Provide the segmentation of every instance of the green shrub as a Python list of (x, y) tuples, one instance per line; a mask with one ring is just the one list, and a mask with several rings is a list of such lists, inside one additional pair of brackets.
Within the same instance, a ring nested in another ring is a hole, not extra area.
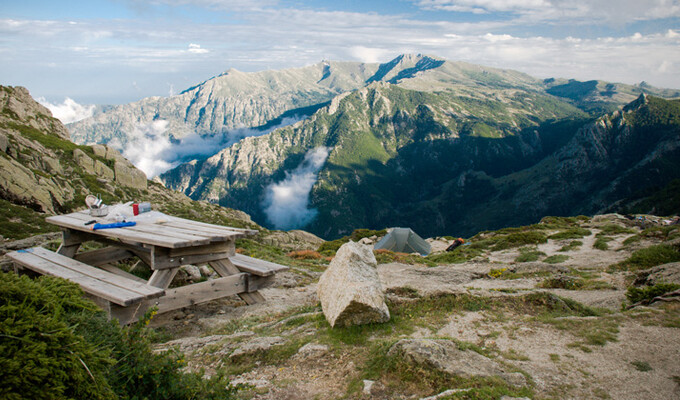
[(633, 252), (629, 258), (613, 266), (612, 269), (619, 270), (638, 270), (650, 268), (659, 265), (672, 262), (680, 261), (680, 252), (676, 247), (665, 244), (661, 244), (641, 249)]
[(583, 245), (583, 242), (578, 240), (573, 240), (558, 250), (560, 252), (565, 252), (575, 250), (579, 248), (579, 247)]
[(579, 278), (570, 276), (559, 276), (545, 280), (538, 286), (544, 288), (557, 288), (571, 290), (577, 290), (583, 288), (584, 284), (583, 280)]
[(65, 280), (44, 276), (34, 280), (11, 273), (1, 273), (0, 305), (0, 398), (11, 400), (27, 398), (120, 399), (231, 399), (235, 391), (224, 376), (219, 374), (209, 379), (203, 379), (202, 374), (181, 372), (181, 368), (185, 365), (183, 355), (175, 350), (162, 353), (153, 353), (151, 344), (154, 332), (146, 326), (154, 312), (148, 312), (141, 321), (129, 327), (121, 327), (114, 321), (108, 321), (104, 312), (82, 297), (82, 292), (78, 286)]
[(51, 277), (42, 277), (36, 281), (11, 273), (3, 273), (0, 289), (0, 357), (0, 397), (7, 399), (75, 398), (80, 399), (113, 399), (117, 397), (107, 380), (108, 371), (114, 361), (110, 356), (111, 350), (83, 339), (68, 322), (79, 314), (96, 318), (99, 313), (94, 305), (83, 300), (79, 287)]
[(593, 248), (604, 251), (609, 249), (609, 247), (608, 242), (612, 241), (612, 239), (608, 237), (604, 236), (599, 236), (593, 244)]
[(515, 262), (528, 262), (537, 261), (541, 256), (545, 256), (545, 253), (534, 249), (529, 247), (530, 248), (519, 248), (520, 255), (515, 258)]
[(666, 293), (679, 289), (680, 285), (672, 283), (659, 283), (653, 286), (648, 286), (641, 288), (632, 287), (628, 288), (626, 295), (631, 304), (640, 303), (638, 302), (649, 303), (653, 299)]
[(613, 223), (609, 223), (598, 227), (601, 231), (597, 235), (610, 235), (627, 234), (636, 233), (636, 229), (621, 226)]
[(543, 261), (550, 264), (554, 264), (561, 263), (569, 259), (569, 256), (565, 255), (556, 255), (558, 254), (545, 258)]
[(535, 231), (529, 231), (525, 232), (517, 232), (504, 235), (498, 238), (492, 248), (495, 251), (527, 245), (534, 245), (548, 242), (547, 241), (547, 237), (544, 233)]

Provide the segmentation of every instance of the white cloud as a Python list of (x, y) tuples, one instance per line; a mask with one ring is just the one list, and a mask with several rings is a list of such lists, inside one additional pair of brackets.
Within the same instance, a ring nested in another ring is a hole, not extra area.
[(317, 175), (323, 166), (331, 149), (324, 147), (318, 147), (307, 152), (302, 163), (292, 171), (287, 171), (285, 179), (280, 182), (269, 185), (265, 192), (264, 211), (269, 221), (278, 229), (293, 229), (303, 227), (312, 221), (319, 211), (309, 208), (309, 195), (317, 179)]
[(51, 111), (52, 115), (63, 123), (66, 124), (78, 121), (92, 116), (95, 109), (95, 105), (83, 105), (79, 104), (72, 99), (67, 97), (61, 104), (55, 104), (48, 102), (45, 98), (41, 97), (36, 100)]
[(370, 63), (383, 62), (392, 51), (378, 48), (370, 48), (362, 46), (354, 46), (349, 49), (349, 52), (353, 58), (366, 63)]
[(188, 51), (191, 53), (198, 54), (204, 54), (209, 52), (210, 51), (206, 49), (202, 49), (200, 45), (198, 44), (191, 43), (190, 45), (189, 43), (189, 47)]
[(168, 120), (157, 120), (137, 125), (131, 132), (126, 132), (126, 143), (116, 138), (107, 144), (117, 149), (134, 165), (145, 173), (147, 177), (152, 178), (177, 166), (183, 162), (198, 158), (208, 157), (246, 137), (263, 135), (277, 129), (300, 121), (305, 116), (292, 118), (284, 118), (281, 123), (264, 130), (244, 128), (208, 135), (189, 134), (179, 139), (171, 139), (170, 128)]
[(420, 7), (427, 10), (458, 12), (467, 12), (479, 14), (490, 14), (496, 12), (502, 12), (514, 14), (517, 18), (511, 23), (524, 24), (528, 22), (551, 21), (584, 25), (599, 21), (614, 25), (621, 25), (636, 21), (669, 18), (680, 16), (680, 2), (676, 0), (581, 0), (577, 1), (569, 0), (412, 0)]

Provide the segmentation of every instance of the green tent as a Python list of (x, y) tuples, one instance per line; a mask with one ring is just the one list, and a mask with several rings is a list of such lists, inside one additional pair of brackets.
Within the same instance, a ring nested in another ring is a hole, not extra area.
[(396, 252), (411, 253), (418, 253), (424, 256), (428, 255), (431, 250), (431, 245), (409, 228), (391, 228), (387, 234), (374, 246), (374, 249), (384, 249)]

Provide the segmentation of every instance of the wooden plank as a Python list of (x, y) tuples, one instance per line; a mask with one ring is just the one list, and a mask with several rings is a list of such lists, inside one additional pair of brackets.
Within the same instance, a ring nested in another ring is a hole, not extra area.
[(226, 242), (214, 243), (202, 246), (198, 246), (187, 248), (173, 249), (169, 249), (167, 254), (171, 257), (180, 257), (188, 255), (197, 255), (212, 254), (232, 252), (233, 253), (235, 249), (234, 241), (230, 241)]
[(51, 262), (31, 253), (26, 252), (22, 253), (7, 254), (11, 259), (25, 267), (45, 275), (51, 275), (66, 279), (78, 284), (87, 292), (96, 296), (123, 306), (127, 306), (135, 303), (144, 300), (145, 296), (135, 292), (109, 284), (100, 280)]
[[(234, 254), (234, 249), (221, 253), (189, 255), (174, 257), (169, 254), (168, 249), (156, 247), (154, 247), (151, 256), (150, 265), (152, 269), (159, 270), (178, 267), (182, 265), (193, 264), (204, 264), (212, 261), (230, 257)], [(187, 248), (188, 251), (191, 248)]]
[(99, 266), (116, 262), (133, 257), (133, 253), (125, 249), (116, 247), (105, 247), (107, 248), (98, 249), (82, 253), (76, 254), (74, 258), (78, 261), (94, 266)]
[(238, 294), (246, 291), (247, 285), (247, 273), (239, 274), (198, 283), (193, 284), (173, 289), (166, 290), (166, 295), (156, 300), (159, 312), (166, 312), (225, 297)]
[(85, 275), (105, 282), (113, 286), (119, 287), (141, 295), (147, 298), (157, 297), (163, 295), (163, 291), (149, 285), (141, 284), (88, 265), (64, 256), (59, 255), (43, 248), (37, 247), (31, 249), (31, 253), (50, 262), (70, 269)]
[(251, 273), (251, 274), (261, 276), (271, 276), (278, 272), (289, 270), (289, 267), (271, 262), (250, 257), (240, 254), (236, 254), (229, 259), (240, 270)]
[[(217, 260), (209, 263), (210, 265), (220, 276), (225, 277), (242, 273), (236, 266), (235, 267), (228, 258), (224, 258), (226, 259)], [(248, 304), (250, 305), (264, 302), (266, 300), (257, 292), (250, 293), (239, 293), (238, 296)]]
[(193, 227), (205, 229), (214, 231), (218, 232), (233, 233), (240, 233), (243, 235), (254, 235), (260, 232), (256, 230), (230, 227), (218, 225), (210, 224), (198, 221), (175, 217), (169, 217), (167, 221), (162, 224), (167, 225), (182, 227)]
[(178, 288), (166, 290), (166, 296), (156, 299), (145, 300), (136, 305), (128, 307), (122, 307), (115, 304), (111, 304), (110, 309), (110, 315), (114, 318), (118, 319), (121, 324), (127, 324), (132, 323), (139, 319), (149, 308), (156, 306), (159, 313), (163, 313), (222, 298), (232, 295), (244, 295), (255, 301), (263, 302), (264, 298), (260, 294), (245, 293), (246, 287), (248, 286), (246, 273), (239, 274), (185, 286)]
[(72, 214), (48, 217), (46, 221), (64, 228), (72, 229), (107, 237), (165, 247), (172, 248), (186, 247), (193, 245), (192, 241), (155, 234), (153, 234), (131, 230), (127, 227), (123, 228), (106, 229), (94, 231), (83, 225), (83, 221), (90, 216), (80, 213), (72, 213)]
[(147, 285), (147, 281), (137, 276), (109, 264), (100, 265), (99, 268), (116, 275)]

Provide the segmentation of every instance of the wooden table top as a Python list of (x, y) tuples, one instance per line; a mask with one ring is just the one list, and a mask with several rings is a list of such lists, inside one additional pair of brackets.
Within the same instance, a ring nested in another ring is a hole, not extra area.
[(88, 211), (80, 211), (67, 214), (47, 217), (45, 221), (63, 228), (75, 230), (110, 238), (169, 248), (185, 248), (229, 241), (246, 236), (254, 235), (258, 232), (253, 230), (221, 226), (165, 215), (161, 217), (148, 219), (140, 218), (135, 226), (118, 228), (91, 230), (92, 225), (84, 225), (85, 222), (96, 220), (96, 222), (104, 224), (113, 222), (100, 217), (92, 217)]

